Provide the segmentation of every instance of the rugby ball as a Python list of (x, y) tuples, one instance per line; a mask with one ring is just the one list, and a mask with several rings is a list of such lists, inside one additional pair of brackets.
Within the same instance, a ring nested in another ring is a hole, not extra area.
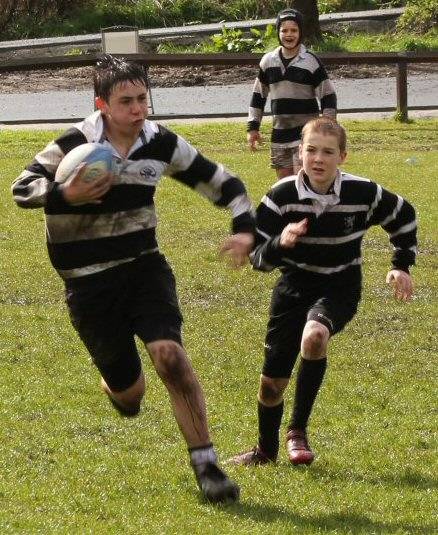
[(55, 176), (55, 181), (61, 183), (66, 181), (74, 176), (74, 172), (81, 163), (86, 163), (86, 168), (82, 177), (82, 180), (89, 182), (96, 180), (107, 172), (113, 170), (112, 153), (110, 149), (104, 147), (100, 144), (96, 143), (86, 143), (80, 145), (69, 151), (61, 161), (57, 169)]

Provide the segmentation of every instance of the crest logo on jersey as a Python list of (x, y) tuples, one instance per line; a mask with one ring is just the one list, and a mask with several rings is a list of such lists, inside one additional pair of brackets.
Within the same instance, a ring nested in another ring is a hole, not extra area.
[(344, 222), (345, 225), (344, 232), (346, 234), (350, 233), (353, 229), (354, 228), (355, 216), (353, 215), (351, 216), (349, 216), (345, 217)]
[(155, 168), (146, 166), (140, 171), (140, 175), (145, 178), (155, 178), (157, 175), (157, 171)]

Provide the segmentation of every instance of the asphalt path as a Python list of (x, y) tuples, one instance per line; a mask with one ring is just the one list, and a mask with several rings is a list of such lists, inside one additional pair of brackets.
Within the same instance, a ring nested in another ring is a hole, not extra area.
[[(154, 114), (158, 119), (185, 117), (195, 118), (201, 116), (220, 116), (241, 115), (246, 114), (252, 90), (252, 84), (241, 84), (237, 85), (181, 87), (171, 88), (153, 88), (152, 93), (154, 108)], [(49, 122), (61, 119), (65, 121), (77, 121), (93, 112), (93, 91), (61, 91), (51, 92), (6, 94), (0, 95), (0, 123), (26, 121)], [(393, 76), (385, 78), (355, 79), (334, 79), (338, 98), (338, 106), (340, 110), (349, 111), (360, 108), (371, 110), (378, 107), (396, 108), (396, 80)], [(438, 72), (408, 76), (408, 106), (413, 107), (434, 105), (438, 111)], [(270, 107), (268, 102), (266, 110), (269, 111)]]

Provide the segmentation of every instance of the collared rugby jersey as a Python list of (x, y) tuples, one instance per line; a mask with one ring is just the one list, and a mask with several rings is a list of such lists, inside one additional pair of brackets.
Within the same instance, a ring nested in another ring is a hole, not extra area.
[[(232, 213), (232, 232), (254, 232), (254, 221), (252, 207), (243, 183), (225, 169), (222, 165), (211, 162), (181, 137), (154, 122), (146, 121), (138, 139), (126, 158), (122, 158), (105, 138), (102, 117), (99, 110), (47, 145), (13, 183), (12, 190), (15, 201), (22, 208), (34, 208), (43, 207), (45, 212), (47, 247), (52, 264), (63, 279), (73, 279), (101, 272), (112, 267), (134, 260), (143, 255), (158, 251), (156, 232), (157, 220), (154, 201), (154, 196), (160, 177), (168, 175), (196, 190), (219, 207), (227, 207)], [(60, 185), (55, 180), (56, 169), (64, 156), (75, 147), (86, 142), (98, 142), (111, 149), (116, 173), (116, 181), (102, 199), (102, 204), (69, 205), (64, 199)]]
[(318, 116), (320, 112), (324, 115), (336, 118), (337, 100), (334, 87), (324, 67), (319, 59), (301, 44), (299, 51), (286, 68), (283, 63), (280, 56), (281, 46), (263, 56), (260, 65), (259, 73), (255, 81), (248, 116), (248, 130), (259, 130), (268, 95), (271, 99), (271, 109), (273, 117), (273, 128), (271, 136), (272, 147), (293, 147), (299, 144), (303, 126), (310, 120)]
[[(416, 236), (416, 218), (414, 208), (400, 196), (392, 193), (370, 180), (338, 171), (331, 193), (324, 195), (316, 193), (307, 185), (302, 170), (295, 176), (287, 177), (276, 183), (262, 200), (256, 211), (256, 246), (251, 256), (251, 262), (254, 268), (263, 271), (270, 271), (277, 267), (282, 271), (305, 280), (316, 275), (340, 275), (347, 274), (357, 278), (361, 277), (360, 268), (362, 261), (361, 248), (363, 236), (372, 225), (380, 225), (388, 234), (393, 248), (392, 267), (407, 271), (415, 262), (417, 241)], [(300, 237), (293, 248), (280, 248), (280, 236), (283, 229), (288, 223), (296, 223), (304, 219), (308, 218), (308, 232)]]

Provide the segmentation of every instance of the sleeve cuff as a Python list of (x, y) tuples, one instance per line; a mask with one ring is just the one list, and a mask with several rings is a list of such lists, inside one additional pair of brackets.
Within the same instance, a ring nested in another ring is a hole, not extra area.
[(247, 132), (252, 131), (254, 130), (259, 131), (260, 127), (260, 123), (256, 121), (249, 121), (247, 125)]
[(252, 214), (248, 212), (244, 213), (246, 214), (242, 214), (232, 220), (232, 225), (231, 230), (233, 234), (240, 233), (250, 233), (255, 235), (255, 222), (254, 218)]
[(393, 269), (403, 271), (408, 274), (410, 274), (410, 271), (409, 266), (405, 266), (395, 265), (393, 263), (392, 268)]

